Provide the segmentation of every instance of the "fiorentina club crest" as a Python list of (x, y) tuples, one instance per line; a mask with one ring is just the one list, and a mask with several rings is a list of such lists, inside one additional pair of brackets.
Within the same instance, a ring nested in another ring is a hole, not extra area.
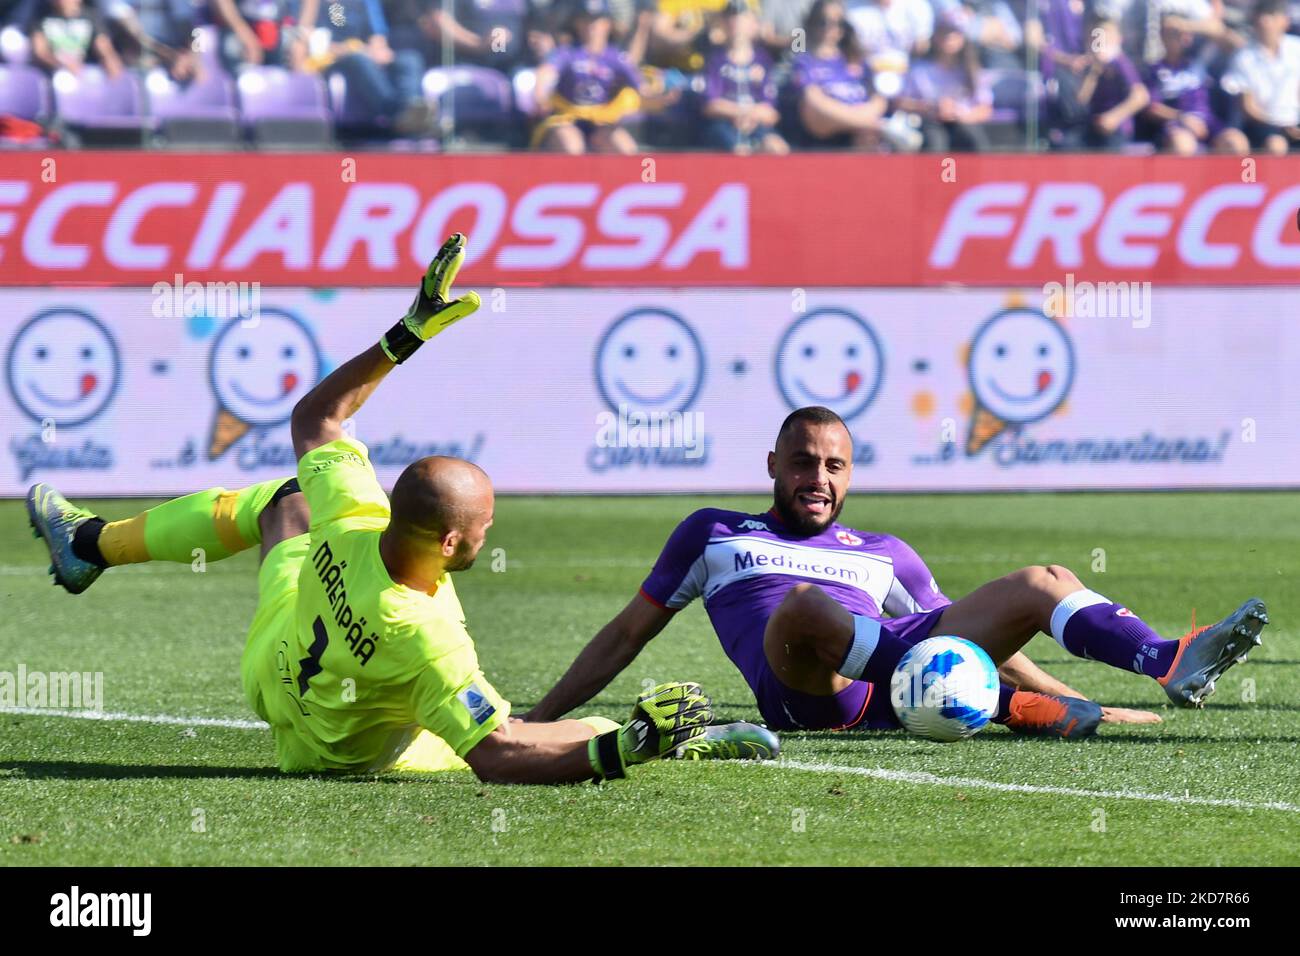
[(860, 546), (864, 540), (849, 531), (841, 530), (836, 533), (836, 539), (842, 544), (846, 546)]

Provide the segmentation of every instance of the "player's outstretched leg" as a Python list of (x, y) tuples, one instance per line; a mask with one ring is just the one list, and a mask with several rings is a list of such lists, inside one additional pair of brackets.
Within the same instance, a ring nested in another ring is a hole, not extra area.
[(47, 543), (55, 582), (74, 594), (87, 590), (107, 567), (158, 560), (190, 564), (200, 548), (206, 562), (217, 561), (259, 544), (262, 538), (258, 517), (269, 503), (298, 489), (296, 479), (280, 479), (260, 483), (238, 491), (216, 488), (172, 500), (123, 521), (107, 522), (85, 509), (75, 506), (49, 484), (35, 484), (27, 493), (27, 507), (34, 534)]
[(1175, 704), (1200, 707), (1215, 688), (1215, 682), (1233, 664), (1246, 661), (1249, 651), (1262, 643), (1261, 630), (1269, 622), (1263, 601), (1252, 598), (1227, 617), (1213, 625), (1194, 629), (1178, 641), (1178, 649), (1166, 674), (1157, 679)]
[[(953, 633), (929, 626), (927, 613), (884, 622), (865, 616), (854, 615), (814, 584), (799, 584), (788, 593), (768, 621), (764, 642), (765, 655), (779, 681), (790, 689), (815, 696), (827, 696), (847, 690), (853, 681), (863, 680), (888, 689), (894, 672), (903, 655), (917, 642), (933, 634)], [(1003, 685), (994, 721), (1020, 733), (1071, 738), (1094, 734), (1103, 716), (1100, 706), (1091, 701), (1017, 690)], [(1019, 643), (1027, 641), (1032, 629)]]
[(1233, 664), (1245, 660), (1248, 651), (1261, 642), (1260, 632), (1267, 621), (1263, 603), (1257, 599), (1246, 602), (1234, 614), (1207, 628), (1196, 629), (1179, 639), (1163, 639), (1132, 611), (1087, 588), (1071, 571), (1059, 565), (1028, 567), (982, 586), (946, 609), (933, 632), (963, 637), (983, 646), (998, 663), (1003, 662), (1040, 630), (1051, 635), (1069, 654), (1154, 678), (1175, 703), (1200, 706), (1213, 690), (1215, 680)]
[[(973, 629), (970, 634), (948, 628), (950, 605), (932, 625), (930, 612), (885, 622), (853, 614), (815, 585), (802, 583), (791, 590), (769, 620), (765, 638), (765, 654), (780, 682), (802, 693), (826, 696), (846, 689), (852, 680), (865, 680), (887, 689), (898, 662), (911, 646), (930, 635), (949, 634), (964, 637), (984, 647), (997, 664), (1002, 664), (1038, 631), (1028, 616), (1017, 622), (1005, 614), (992, 634)], [(1104, 714), (1100, 705), (1086, 699), (1019, 690), (1003, 684), (994, 720), (1017, 733), (1075, 739), (1095, 734)]]

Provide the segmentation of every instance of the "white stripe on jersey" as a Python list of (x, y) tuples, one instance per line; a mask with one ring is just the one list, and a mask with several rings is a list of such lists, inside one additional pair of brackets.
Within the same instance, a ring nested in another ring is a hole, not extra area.
[(882, 610), (895, 584), (893, 561), (890, 556), (818, 547), (767, 539), (751, 535), (711, 537), (702, 555), (697, 559), (668, 603), (669, 607), (682, 608), (698, 595), (707, 600), (723, 588), (739, 581), (765, 574), (789, 575), (838, 583), (864, 591)]

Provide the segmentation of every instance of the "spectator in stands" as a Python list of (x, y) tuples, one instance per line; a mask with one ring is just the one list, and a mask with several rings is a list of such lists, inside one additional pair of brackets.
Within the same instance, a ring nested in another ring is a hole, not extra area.
[(1221, 83), (1228, 92), (1240, 95), (1244, 132), (1251, 146), (1273, 155), (1283, 155), (1300, 147), (1300, 38), (1288, 34), (1289, 21), (1286, 0), (1259, 0), (1253, 12), (1254, 39), (1236, 54)]
[(122, 60), (113, 46), (102, 20), (94, 11), (86, 8), (81, 0), (43, 0), (38, 6), (30, 28), (31, 52), (34, 61), (53, 73), (61, 69), (80, 75), (85, 64), (95, 62), (112, 78), (122, 71)]
[(38, 8), (39, 0), (0, 0), (0, 29), (12, 27), (25, 33), (29, 31)]
[(648, 37), (647, 62), (656, 66), (694, 73), (701, 70), (709, 48), (722, 42), (723, 38), (716, 16), (727, 4), (729, 0), (657, 0), (657, 6)]
[(1078, 76), (1086, 66), (1084, 23), (1088, 0), (1046, 0), (1040, 5), (1040, 19), (1028, 21), (1025, 25), (1025, 45), (1038, 49), (1041, 68), (1046, 75), (1054, 76), (1062, 71)]
[(775, 57), (781, 57), (794, 50), (796, 37), (806, 40), (803, 34), (803, 27), (814, 0), (761, 0), (759, 15), (760, 23), (760, 35), (763, 43)]
[(962, 29), (968, 45), (975, 49), (982, 66), (993, 69), (1024, 69), (1024, 58), (1021, 50), (1024, 40), (1024, 32), (1019, 20), (1004, 0), (933, 0), (936, 17), (947, 16)]
[(1067, 145), (1076, 146), (1081, 144), (1094, 149), (1117, 150), (1133, 140), (1135, 115), (1148, 105), (1150, 96), (1135, 67), (1123, 52), (1119, 21), (1097, 14), (1089, 27), (1091, 44), (1077, 94), (1077, 101), (1086, 108), (1086, 117), (1081, 129), (1077, 127)]
[(1156, 0), (1147, 13), (1154, 16), (1160, 28), (1162, 37), (1166, 22), (1190, 34), (1193, 41), (1202, 37), (1234, 50), (1244, 45), (1244, 37), (1227, 26), (1224, 19), (1224, 6), (1222, 0)]
[(989, 141), (983, 126), (992, 116), (992, 91), (983, 81), (978, 56), (973, 44), (968, 42), (958, 16), (944, 14), (937, 22), (928, 56), (912, 62), (899, 104), (901, 108), (921, 115), (925, 149), (935, 152), (980, 152), (989, 149)]
[(927, 52), (934, 25), (934, 14), (928, 0), (849, 0), (847, 7), (847, 21), (856, 34), (871, 72), (874, 88), (887, 98), (893, 99), (900, 91), (912, 57), (922, 56)]
[(1040, 19), (1027, 21), (1025, 25), (1025, 44), (1027, 51), (1036, 51), (1046, 95), (1045, 125), (1049, 139), (1054, 146), (1077, 145), (1077, 129), (1087, 122), (1087, 108), (1078, 99), (1079, 86), (1088, 63), (1084, 23), (1089, 0), (1041, 0)]
[(767, 51), (754, 45), (759, 33), (759, 23), (746, 0), (730, 0), (721, 20), (725, 43), (711, 51), (704, 68), (705, 86), (703, 113), (705, 118), (704, 141), (711, 148), (741, 154), (758, 153), (788, 154), (789, 146), (776, 130), (779, 117), (776, 107), (777, 90), (773, 75), (773, 62)]
[(559, 48), (537, 70), (537, 100), (550, 112), (534, 129), (533, 146), (574, 155), (590, 151), (629, 154), (637, 152), (637, 142), (623, 123), (642, 106), (641, 75), (624, 53), (609, 42), (612, 25), (607, 0), (580, 0), (569, 24), (577, 43)]
[(307, 62), (345, 78), (350, 96), (358, 97), (380, 126), (384, 126), (401, 135), (417, 135), (432, 132), (432, 112), (424, 98), (421, 85), (424, 71), (423, 59), (413, 49), (394, 50), (387, 41), (387, 24), (377, 0), (330, 0), (322, 26), (329, 31), (329, 48), (322, 57)]
[(1205, 65), (1189, 56), (1194, 38), (1176, 15), (1166, 15), (1162, 21), (1161, 39), (1164, 52), (1164, 58), (1148, 68), (1145, 79), (1152, 100), (1142, 114), (1148, 136), (1156, 146), (1178, 155), (1194, 155), (1204, 146), (1211, 146), (1216, 152), (1243, 155), (1250, 151), (1244, 133), (1221, 122), (1212, 112), (1209, 94), (1209, 80)]
[(148, 67), (158, 63), (164, 65), (176, 82), (187, 82), (196, 76), (198, 58), (193, 51), (194, 9), (188, 0), (110, 0), (106, 6), (110, 36), (126, 65), (134, 67)]
[(430, 39), (439, 45), (445, 36), (451, 40), (455, 62), (466, 62), (495, 68), (509, 74), (522, 67), (534, 65), (550, 53), (555, 46), (551, 35), (535, 28), (532, 0), (454, 0), (451, 14), (444, 12), (440, 0), (434, 0), (426, 15), (420, 19)]
[(1131, 62), (1147, 62), (1156, 55), (1156, 38), (1148, 32), (1148, 7), (1160, 0), (1089, 0), (1090, 12), (1104, 21), (1115, 21), (1121, 42), (1121, 50)]
[(301, 0), (300, 4), (287, 0), (212, 0), (214, 14), (221, 27), (220, 56), (227, 69), (233, 73), (245, 66), (265, 65), (302, 69), (308, 57), (308, 38), (315, 24), (320, 0)]
[[(613, 41), (624, 49), (630, 62), (638, 66), (645, 61), (650, 38), (657, 18), (656, 0), (610, 0)], [(561, 0), (552, 0), (558, 4)]]
[(805, 24), (808, 50), (794, 56), (792, 83), (797, 96), (798, 114), (803, 129), (810, 138), (825, 146), (875, 150), (880, 148), (882, 119), (887, 107), (886, 101), (872, 88), (870, 75), (862, 61), (863, 54), (853, 30), (847, 23), (844, 5), (838, 0), (815, 0)]

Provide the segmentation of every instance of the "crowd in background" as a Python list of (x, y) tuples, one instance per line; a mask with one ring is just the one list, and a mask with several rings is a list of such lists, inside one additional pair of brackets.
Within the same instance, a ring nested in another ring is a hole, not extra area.
[(196, 48), (197, 27), (215, 26), (216, 60), (234, 75), (254, 65), (345, 76), (348, 90), (397, 137), (431, 131), (437, 117), (421, 81), (430, 67), (467, 63), (514, 78), (525, 72), (530, 96), (518, 100), (519, 145), (565, 153), (638, 151), (649, 126), (676, 119), (673, 145), (747, 153), (782, 153), (795, 149), (979, 151), (1024, 145), (1031, 100), (1035, 133), (1048, 148), (1109, 150), (1156, 149), (1180, 154), (1300, 151), (1300, 0), (449, 0), (0, 0), (0, 26), (26, 36), (30, 62), (52, 72), (94, 65), (108, 73), (162, 65), (179, 84), (191, 81), (204, 64)]

